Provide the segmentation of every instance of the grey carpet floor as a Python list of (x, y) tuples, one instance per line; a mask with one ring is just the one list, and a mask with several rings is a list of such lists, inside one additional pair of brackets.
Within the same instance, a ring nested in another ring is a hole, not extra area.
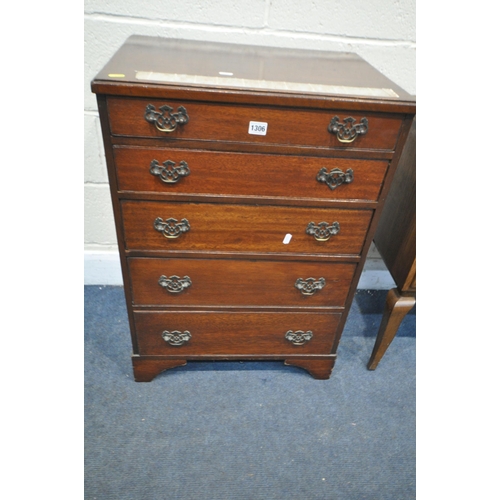
[(415, 434), (415, 343), (416, 317), (415, 308), (407, 315), (393, 343), (375, 371), (366, 369), (381, 318), (386, 292), (364, 290), (357, 293), (338, 351), (338, 360), (329, 381), (315, 380), (302, 369), (284, 366), (281, 362), (198, 362), (164, 372), (149, 383), (134, 383), (130, 358), (131, 350), (123, 289), (118, 287), (85, 286), (85, 499), (90, 500), (273, 500), (379, 500), (408, 500), (416, 497)]

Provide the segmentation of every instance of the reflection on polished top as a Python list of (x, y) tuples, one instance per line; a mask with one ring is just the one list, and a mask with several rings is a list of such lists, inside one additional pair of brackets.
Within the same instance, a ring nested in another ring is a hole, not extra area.
[(393, 101), (414, 101), (414, 98), (383, 75), (356, 54), (348, 53), (252, 46), (137, 36), (130, 37), (98, 75), (95, 80), (146, 84), (151, 83), (167, 85), (176, 85), (258, 91), (272, 91), (301, 94), (316, 94), (389, 99)]
[(264, 80), (258, 80), (235, 78), (227, 76), (223, 77), (191, 75), (182, 75), (170, 73), (161, 73), (155, 72), (137, 71), (136, 76), (137, 80), (172, 83), (173, 84), (191, 84), (205, 86), (209, 86), (257, 89), (295, 91), (305, 93), (337, 94), (346, 95), (353, 95), (377, 97), (400, 97), (391, 89), (363, 87), (354, 87), (312, 84), (292, 82), (283, 82)]

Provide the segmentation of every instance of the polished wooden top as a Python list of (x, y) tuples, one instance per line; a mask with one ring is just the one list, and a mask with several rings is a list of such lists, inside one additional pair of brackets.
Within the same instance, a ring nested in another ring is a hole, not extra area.
[(314, 95), (373, 100), (414, 105), (414, 98), (379, 72), (356, 54), (241, 45), (148, 37), (134, 35), (129, 38), (93, 80), (93, 91), (99, 93), (104, 88), (114, 84), (119, 88), (120, 84), (147, 86), (178, 86), (208, 89), (222, 89), (256, 93), (261, 92), (306, 96)]

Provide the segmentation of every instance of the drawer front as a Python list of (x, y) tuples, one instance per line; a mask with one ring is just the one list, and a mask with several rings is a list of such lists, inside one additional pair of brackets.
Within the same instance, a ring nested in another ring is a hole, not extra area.
[(215, 259), (167, 259), (129, 258), (128, 263), (132, 280), (133, 305), (174, 306), (192, 305), (197, 306), (247, 306), (342, 307), (345, 303), (356, 264), (292, 262), (254, 261)]
[[(112, 134), (118, 136), (147, 137), (163, 137), (190, 140), (198, 140), (285, 145), (309, 146), (329, 148), (356, 148), (386, 150), (390, 151), (394, 149), (401, 125), (401, 117), (393, 115), (364, 114), (360, 112), (313, 110), (260, 107), (246, 105), (230, 105), (162, 100), (108, 97), (108, 110)], [(267, 124), (265, 135), (251, 134), (251, 122)], [(160, 111), (165, 105), (172, 111)], [(156, 122), (148, 121), (146, 117), (153, 120), (157, 116)], [(350, 118), (355, 119), (352, 123), (345, 120)]]
[(114, 155), (117, 172), (119, 190), (126, 191), (189, 194), (217, 194), (221, 195), (303, 198), (323, 200), (353, 200), (374, 201), (378, 199), (388, 163), (384, 161), (323, 158), (302, 156), (288, 156), (218, 152), (208, 152), (192, 150), (159, 148), (148, 149), (135, 147), (114, 146)]
[(284, 313), (254, 312), (250, 313), (206, 312), (151, 312), (135, 311), (134, 316), (139, 351), (141, 355), (213, 355), (325, 354), (330, 354), (341, 313), (326, 314), (320, 313)]
[[(240, 205), (152, 202), (126, 200), (121, 202), (126, 248), (130, 250), (158, 250), (285, 253), (328, 253), (358, 255), (361, 250), (372, 215), (371, 210), (352, 210)], [(329, 238), (325, 242), (318, 239)]]

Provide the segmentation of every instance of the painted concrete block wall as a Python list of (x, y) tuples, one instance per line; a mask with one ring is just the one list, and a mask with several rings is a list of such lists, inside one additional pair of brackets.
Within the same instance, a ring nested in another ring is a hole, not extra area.
[[(103, 148), (95, 97), (90, 90), (90, 81), (129, 36), (134, 34), (175, 38), (282, 47), (355, 52), (412, 95), (416, 93), (415, 69), (416, 63), (416, 23), (415, 0), (373, 0), (369, 2), (357, 0), (160, 0), (149, 2), (137, 2), (133, 0), (86, 0), (84, 19), (84, 52), (85, 58), (84, 81), (85, 162), (84, 188), (85, 198), (85, 284), (122, 284)], [(360, 283), (360, 288), (389, 288), (393, 283), (373, 247)]]

